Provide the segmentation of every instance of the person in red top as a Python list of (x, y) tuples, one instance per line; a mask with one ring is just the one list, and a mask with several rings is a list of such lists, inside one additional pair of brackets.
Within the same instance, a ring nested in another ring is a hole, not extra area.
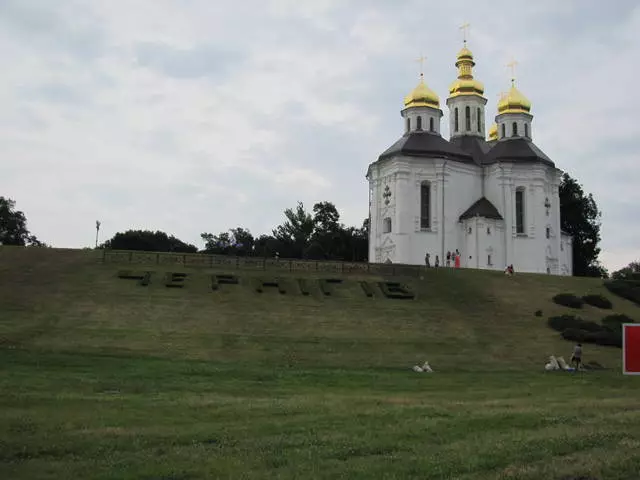
[(454, 264), (455, 268), (460, 268), (460, 256), (459, 252), (456, 251), (455, 258), (455, 260)]

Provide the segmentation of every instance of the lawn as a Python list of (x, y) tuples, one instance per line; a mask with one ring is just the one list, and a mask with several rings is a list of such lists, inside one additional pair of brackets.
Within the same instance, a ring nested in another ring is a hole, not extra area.
[[(440, 270), (425, 271), (421, 278), (401, 278), (417, 295), (416, 300), (388, 300), (377, 289), (374, 298), (367, 298), (357, 280), (380, 281), (372, 276), (348, 277), (325, 297), (311, 274), (278, 273), (287, 294), (270, 289), (258, 294), (253, 287), (258, 278), (273, 278), (270, 272), (238, 272), (241, 282), (211, 291), (209, 277), (216, 270), (169, 268), (190, 273), (184, 288), (166, 288), (161, 280), (167, 268), (154, 265), (138, 267), (155, 271), (147, 288), (116, 277), (123, 265), (100, 264), (94, 252), (0, 250), (0, 478), (165, 479), (226, 478), (318, 478), (551, 479), (582, 475), (605, 479), (637, 479), (640, 468), (640, 378), (621, 376), (621, 349), (585, 345), (586, 360), (596, 360), (608, 369), (580, 374), (543, 372), (548, 354), (570, 356), (571, 346), (545, 324), (548, 316), (571, 311), (550, 301), (556, 293), (602, 293), (614, 302), (613, 312), (639, 318), (637, 306), (609, 294), (598, 280), (528, 275), (505, 276), (489, 272)], [(596, 321), (611, 312), (587, 306), (579, 311), (583, 318)], [(410, 367), (428, 358), (436, 373), (416, 375)], [(310, 296), (301, 296), (295, 278), (303, 276), (311, 287)]]

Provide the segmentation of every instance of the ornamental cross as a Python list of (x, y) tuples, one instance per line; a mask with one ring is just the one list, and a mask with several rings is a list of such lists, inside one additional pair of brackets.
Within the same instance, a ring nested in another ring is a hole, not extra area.
[(417, 59), (415, 61), (420, 63), (420, 75), (422, 78), (424, 71), (424, 60), (426, 60), (426, 56), (425, 58), (421, 53), (421, 56)]
[(388, 185), (387, 185), (382, 196), (383, 196), (385, 200), (384, 200), (386, 205), (389, 205), (390, 201), (391, 193)]
[(463, 42), (466, 46), (467, 40), (468, 29), (470, 28), (470, 24), (467, 22), (464, 23), (464, 24), (459, 27), (459, 29), (463, 31)]
[(512, 59), (506, 66), (511, 69), (511, 78), (512, 82), (515, 81), (515, 68), (518, 63), (516, 60)]

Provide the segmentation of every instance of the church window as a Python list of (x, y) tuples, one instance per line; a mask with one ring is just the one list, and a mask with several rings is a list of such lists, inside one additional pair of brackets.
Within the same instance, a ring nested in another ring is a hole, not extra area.
[(550, 237), (550, 227), (546, 227), (546, 238), (549, 239)]
[(477, 129), (478, 133), (481, 133), (482, 131), (481, 112), (481, 108), (477, 108)]
[(528, 124), (526, 122), (524, 125), (524, 136), (527, 138), (529, 138)]
[(512, 136), (518, 136), (518, 131), (517, 124), (518, 123), (514, 122), (512, 124)]
[(560, 250), (563, 251), (564, 251), (564, 242), (561, 242), (560, 245)]
[(488, 254), (487, 263), (488, 266), (492, 266), (492, 263), (491, 254)]
[(548, 274), (552, 273), (551, 272), (549, 267), (546, 268), (547, 274)]
[(429, 129), (432, 133), (434, 130), (434, 120), (435, 119), (431, 118), (429, 120)]
[(501, 127), (502, 133), (502, 138), (506, 137), (506, 125), (504, 123), (501, 125), (502, 129)]
[(420, 229), (427, 229), (431, 228), (430, 207), (430, 183), (426, 181), (421, 183), (420, 196)]
[(392, 229), (392, 223), (391, 218), (388, 217), (383, 219), (383, 233), (390, 233)]
[(524, 189), (517, 189), (516, 192), (515, 202), (516, 210), (516, 234), (525, 234), (524, 223), (525, 219), (524, 200)]
[(457, 106), (454, 110), (454, 121), (455, 125), (454, 128), (455, 132), (458, 132), (459, 130), (459, 114)]
[(466, 131), (470, 131), (471, 129), (471, 115), (470, 108), (471, 107), (467, 106), (465, 108), (465, 125)]
[(418, 130), (422, 130), (422, 118), (423, 117), (419, 116), (417, 118), (417, 125), (416, 129)]
[(411, 128), (411, 122), (409, 117), (407, 117), (406, 120), (406, 132), (409, 132)]
[(487, 235), (491, 235), (491, 228), (489, 227), (487, 227)]
[(468, 234), (472, 234), (472, 227), (468, 227)]

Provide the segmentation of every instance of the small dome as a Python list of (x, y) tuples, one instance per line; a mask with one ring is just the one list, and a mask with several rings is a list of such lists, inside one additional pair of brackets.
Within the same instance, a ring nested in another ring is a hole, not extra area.
[(488, 141), (493, 141), (498, 139), (498, 127), (496, 123), (495, 123), (489, 128), (488, 133)]
[(473, 78), (459, 78), (452, 82), (449, 88), (450, 97), (453, 97), (461, 95), (474, 95), (483, 96), (484, 92), (484, 84), (481, 82)]
[(531, 109), (531, 102), (518, 90), (512, 85), (511, 89), (506, 95), (502, 96), (498, 104), (498, 114), (511, 113), (529, 113)]
[(463, 60), (461, 59), (469, 60), (473, 60), (473, 55), (471, 51), (465, 46), (458, 52), (457, 56), (457, 60)]
[(439, 109), (439, 96), (425, 84), (421, 77), (420, 83), (414, 88), (412, 92), (407, 95), (404, 100), (404, 104), (405, 108), (414, 107), (427, 107)]

